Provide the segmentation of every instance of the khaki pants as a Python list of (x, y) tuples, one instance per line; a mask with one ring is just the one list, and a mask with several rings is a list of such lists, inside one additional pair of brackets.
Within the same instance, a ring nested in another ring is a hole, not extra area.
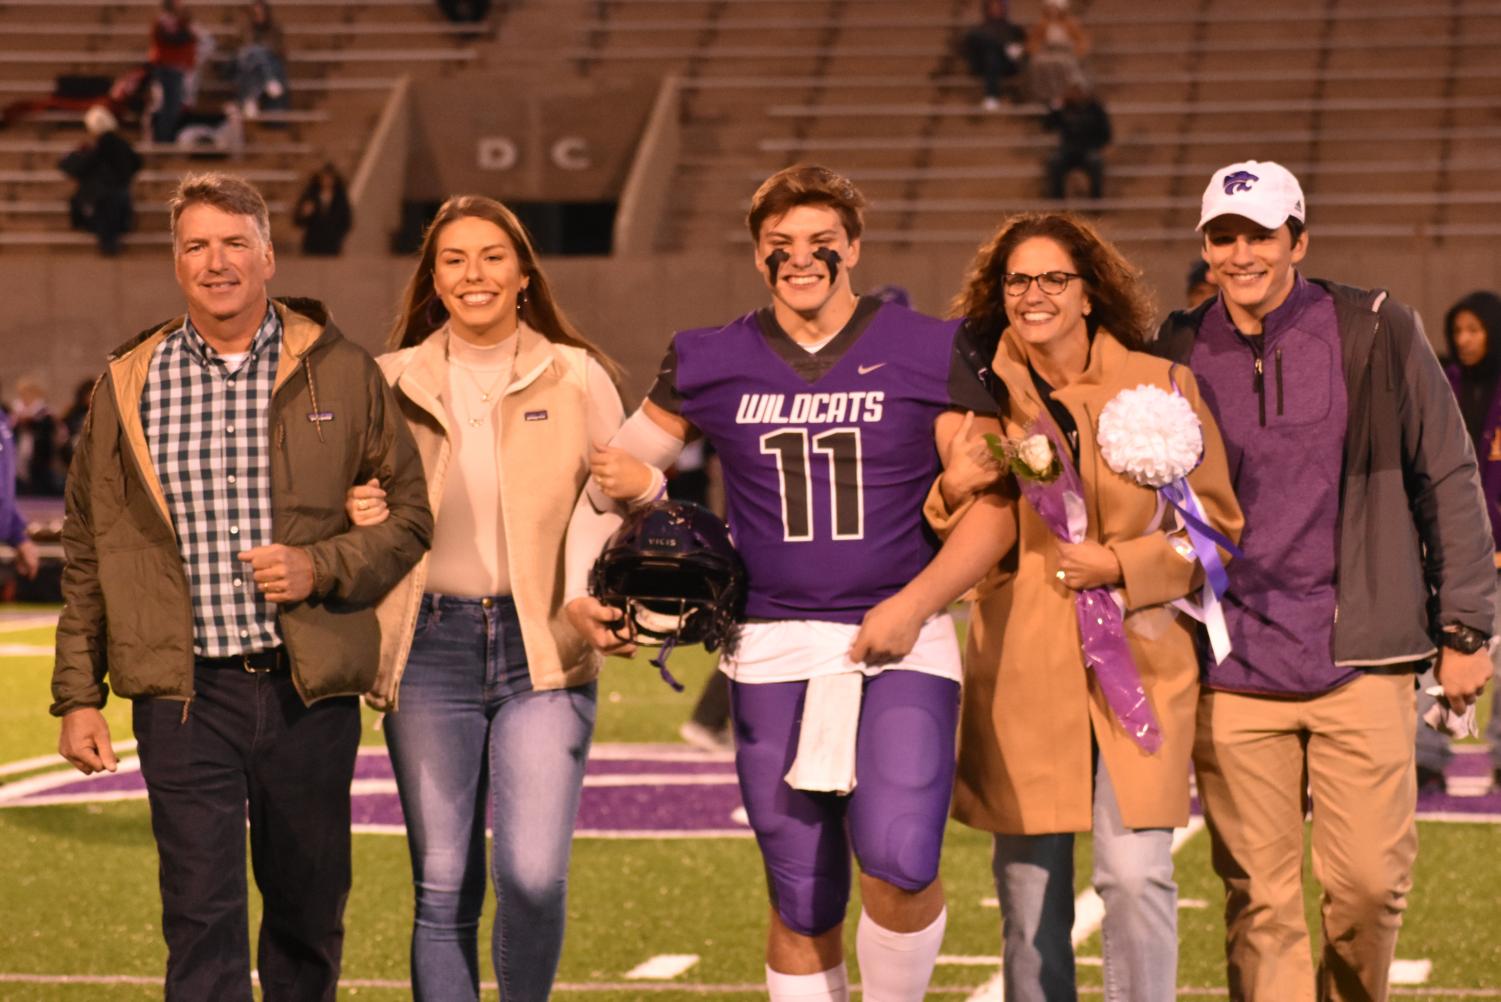
[[(1311, 1000), (1385, 1000), (1390, 970), (1416, 855), (1414, 743), (1415, 693), (1412, 674), (1364, 674), (1335, 691), (1308, 700), (1285, 700), (1204, 690), (1199, 703), (1194, 757), (1198, 786), (1212, 840), (1214, 868), (1225, 882), (1228, 980), (1231, 999), (1258, 1002), (1305, 1002)], [(1303, 902), (1302, 875), (1305, 788), (1312, 803), (1313, 872), (1325, 890), (1321, 901), (1323, 945), (1315, 981)]]

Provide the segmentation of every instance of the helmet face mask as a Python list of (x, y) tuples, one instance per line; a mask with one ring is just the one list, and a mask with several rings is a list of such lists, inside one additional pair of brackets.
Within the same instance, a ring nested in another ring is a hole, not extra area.
[(705, 508), (685, 502), (661, 501), (632, 512), (604, 548), (591, 573), (590, 594), (624, 613), (611, 627), (621, 640), (650, 645), (702, 644), (711, 651), (733, 647), (745, 595), (745, 572), (723, 523)]

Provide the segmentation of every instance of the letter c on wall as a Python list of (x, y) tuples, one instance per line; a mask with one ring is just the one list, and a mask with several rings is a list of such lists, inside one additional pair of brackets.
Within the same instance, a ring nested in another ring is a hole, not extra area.
[(556, 167), (566, 170), (587, 170), (593, 166), (589, 153), (587, 140), (578, 136), (565, 136), (552, 143), (550, 151), (551, 160)]

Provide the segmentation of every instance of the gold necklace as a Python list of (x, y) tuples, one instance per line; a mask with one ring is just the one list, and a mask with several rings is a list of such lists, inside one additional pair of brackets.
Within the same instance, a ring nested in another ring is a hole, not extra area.
[(500, 372), (488, 388), (483, 386), (472, 370), (459, 363), (451, 362), (451, 365), (464, 371), (481, 396), (479, 404), (471, 406), (471, 402), (466, 400), (466, 409), (471, 414), (464, 419), (472, 428), (478, 428), (483, 425), (494, 407), (490, 402), (492, 396), (508, 374), (507, 370)]

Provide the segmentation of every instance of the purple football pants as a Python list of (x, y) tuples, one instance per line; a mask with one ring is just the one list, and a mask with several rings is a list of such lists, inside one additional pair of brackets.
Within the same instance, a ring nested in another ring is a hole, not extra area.
[(788, 928), (807, 937), (823, 934), (843, 921), (851, 888), (850, 849), (864, 873), (908, 891), (919, 891), (937, 878), (942, 839), (950, 806), (955, 766), (955, 739), (960, 690), (957, 682), (913, 671), (890, 669), (865, 681), (857, 741), (855, 790), (848, 795), (793, 790), (783, 779), (796, 755), (806, 682), (730, 685), (740, 791), (763, 857), (772, 904)]

